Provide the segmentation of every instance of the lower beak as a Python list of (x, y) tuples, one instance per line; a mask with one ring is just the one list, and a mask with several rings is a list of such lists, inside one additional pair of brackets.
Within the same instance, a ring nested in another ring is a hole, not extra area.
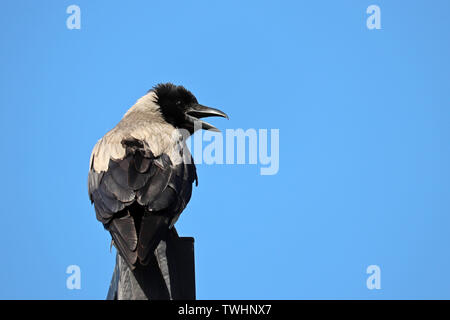
[(195, 105), (190, 106), (186, 112), (186, 116), (189, 122), (194, 123), (198, 123), (201, 125), (201, 129), (209, 130), (217, 132), (221, 132), (216, 127), (206, 122), (198, 119), (202, 118), (216, 116), (223, 117), (229, 119), (227, 114), (219, 110), (214, 108), (208, 107), (198, 104), (193, 104)]

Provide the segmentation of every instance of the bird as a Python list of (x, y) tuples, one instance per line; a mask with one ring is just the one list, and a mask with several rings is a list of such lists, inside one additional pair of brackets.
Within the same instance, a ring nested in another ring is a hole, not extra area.
[(195, 165), (186, 143), (186, 139), (199, 129), (215, 131), (221, 131), (201, 118), (216, 116), (228, 119), (228, 115), (220, 110), (199, 104), (196, 97), (183, 86), (170, 83), (160, 83), (153, 87), (132, 106), (114, 128), (108, 132), (95, 144), (90, 157), (88, 180), (89, 199), (94, 206), (97, 220), (110, 232), (112, 238), (111, 242), (132, 271), (138, 266), (147, 266), (160, 240), (169, 230), (173, 230), (175, 223), (190, 200), (194, 183), (198, 186), (198, 179)]

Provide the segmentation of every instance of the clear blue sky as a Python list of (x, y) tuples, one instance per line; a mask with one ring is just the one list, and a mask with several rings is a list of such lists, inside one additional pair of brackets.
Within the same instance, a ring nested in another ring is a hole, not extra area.
[[(88, 158), (94, 143), (119, 121), (126, 110), (155, 83), (169, 81), (186, 86), (205, 104), (221, 108), (230, 115), (230, 121), (212, 120), (220, 128), (280, 128), (280, 173), (261, 177), (258, 165), (198, 165), (199, 185), (177, 225), (179, 234), (196, 238), (197, 296), (201, 299), (299, 299), (306, 298), (341, 299), (450, 298), (450, 80), (450, 1), (437, 1), (138, 1), (9, 1), (0, 4), (0, 116), (2, 156), (0, 162), (2, 173), (0, 298), (53, 299), (105, 299), (116, 256), (109, 251), (110, 236), (97, 221), (87, 195)], [(381, 6), (381, 30), (366, 29), (366, 8), (373, 3)], [(66, 289), (66, 267), (73, 264), (81, 266), (81, 290)], [(381, 267), (381, 290), (366, 289), (366, 267), (373, 264)], [(81, 7), (81, 30), (66, 29), (67, 7), (73, 3)]]

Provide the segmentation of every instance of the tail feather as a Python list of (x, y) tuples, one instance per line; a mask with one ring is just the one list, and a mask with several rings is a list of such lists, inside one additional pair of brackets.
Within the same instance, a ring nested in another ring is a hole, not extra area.
[(142, 217), (139, 235), (138, 247), (137, 250), (137, 255), (139, 259), (143, 265), (147, 265), (155, 249), (168, 230), (170, 219), (167, 217), (160, 215), (146, 215)]

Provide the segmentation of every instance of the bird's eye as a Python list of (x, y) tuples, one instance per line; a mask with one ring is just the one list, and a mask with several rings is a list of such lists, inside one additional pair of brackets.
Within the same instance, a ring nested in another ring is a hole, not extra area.
[(176, 103), (176, 105), (179, 105), (177, 106), (181, 105), (181, 101), (179, 99)]

